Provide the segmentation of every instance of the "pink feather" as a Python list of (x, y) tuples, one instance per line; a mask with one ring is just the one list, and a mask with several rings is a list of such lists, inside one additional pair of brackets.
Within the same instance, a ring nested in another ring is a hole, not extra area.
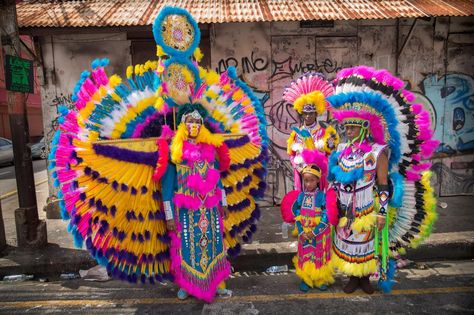
[(337, 197), (336, 193), (333, 188), (329, 188), (326, 192), (326, 206), (327, 216), (330, 223), (335, 227), (338, 223), (338, 214), (337, 201)]
[(286, 194), (283, 199), (281, 203), (280, 209), (282, 218), (284, 222), (289, 223), (294, 223), (295, 219), (292, 208), (293, 208), (293, 205), (296, 201), (300, 192), (300, 191), (295, 190)]

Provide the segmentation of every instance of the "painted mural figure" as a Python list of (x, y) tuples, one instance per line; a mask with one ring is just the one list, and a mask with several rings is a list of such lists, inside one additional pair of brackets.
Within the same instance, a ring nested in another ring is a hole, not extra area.
[(336, 147), (339, 141), (339, 137), (334, 127), (330, 126), (324, 128), (318, 124), (317, 117), (325, 112), (327, 108), (326, 97), (332, 94), (334, 90), (332, 85), (323, 78), (321, 74), (315, 73), (308, 73), (303, 75), (295, 81), (291, 82), (289, 86), (285, 90), (283, 94), (283, 99), (288, 102), (293, 104), (293, 108), (302, 116), (302, 124), (298, 127), (293, 127), (287, 142), (287, 152), (294, 170), (294, 189), (301, 190), (302, 181), (301, 174), (304, 164), (303, 160), (301, 155), (304, 149), (316, 149), (329, 155)]
[(370, 275), (380, 273), (379, 286), (385, 292), (390, 292), (395, 271), (395, 261), (389, 258), (406, 248), (415, 247), (430, 234), (431, 228), (436, 218), (436, 201), (429, 180), (431, 174), (428, 170), (431, 164), (423, 160), (431, 156), (439, 142), (432, 140), (433, 133), (430, 127), (430, 117), (420, 104), (413, 103), (414, 97), (412, 93), (403, 89), (403, 81), (393, 76), (387, 70), (377, 70), (363, 66), (340, 70), (337, 76), (335, 93), (327, 99), (333, 108), (333, 116), (345, 126), (348, 142), (339, 145), (336, 152), (332, 153), (329, 160), (329, 179), (337, 194), (340, 220), (334, 237), (332, 261), (338, 269), (350, 277), (348, 282), (343, 289), (345, 293), (352, 293), (359, 287), (368, 294), (375, 292), (369, 280)]
[(303, 150), (302, 155), (305, 165), (301, 173), (303, 178), (303, 191), (295, 190), (286, 195), (281, 204), (281, 208), (283, 220), (288, 223), (295, 223), (297, 228), (298, 244), (297, 253), (293, 260), (297, 276), (301, 279), (300, 290), (306, 292), (311, 288), (317, 288), (322, 291), (327, 290), (328, 286), (334, 282), (333, 274), (334, 270), (331, 260), (331, 253), (332, 241), (331, 224), (337, 224), (338, 216), (335, 193), (332, 189), (326, 190), (322, 180), (327, 176), (327, 158), (324, 153), (315, 150)]
[(108, 76), (105, 71), (108, 59), (93, 60), (91, 70), (83, 72), (73, 92), (74, 108), (60, 107), (59, 128), (54, 137), (49, 158), (59, 194), (62, 217), (70, 220), (68, 230), (73, 234), (75, 245), (81, 248), (84, 243), (91, 254), (113, 277), (131, 282), (154, 282), (173, 281), (180, 287), (178, 298), (183, 299), (190, 295), (207, 302), (212, 302), (216, 294), (232, 295), (223, 285), (230, 273), (229, 258), (239, 254), (242, 242), (250, 242), (260, 215), (257, 199), (264, 197), (268, 140), (263, 107), (248, 86), (238, 78), (234, 67), (221, 74), (201, 68), (198, 63), (203, 56), (199, 49), (200, 33), (198, 25), (187, 11), (179, 8), (164, 7), (153, 24), (153, 32), (157, 46), (157, 60), (128, 67), (125, 80), (117, 75)]

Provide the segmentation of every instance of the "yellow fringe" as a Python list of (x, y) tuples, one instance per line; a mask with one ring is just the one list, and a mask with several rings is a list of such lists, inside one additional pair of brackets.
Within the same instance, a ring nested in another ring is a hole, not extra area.
[(293, 143), (294, 143), (296, 135), (296, 133), (295, 131), (291, 131), (290, 135), (287, 141), (287, 151), (288, 155), (290, 155), (292, 154), (292, 150), (291, 148)]
[(361, 277), (369, 275), (376, 272), (377, 268), (377, 264), (376, 259), (372, 259), (366, 262), (362, 263), (354, 263), (348, 262), (342, 259), (338, 256), (332, 250), (331, 257), (331, 265), (336, 268), (341, 272), (345, 274), (350, 276)]
[(360, 232), (367, 231), (371, 230), (375, 225), (376, 221), (376, 216), (377, 218), (375, 211), (373, 211), (368, 214), (361, 217), (355, 219), (351, 226), (352, 229), (360, 233)]
[(193, 54), (194, 57), (197, 62), (200, 62), (202, 60), (203, 56), (204, 56), (199, 47), (197, 48), (196, 48)]
[(316, 268), (314, 263), (309, 261), (304, 263), (302, 268), (299, 268), (298, 263), (298, 256), (294, 256), (293, 261), (295, 267), (296, 275), (304, 281), (308, 286), (313, 287), (319, 287), (323, 285), (329, 285), (334, 283), (334, 268), (330, 262), (326, 264), (319, 268)]
[[(340, 138), (336, 130), (333, 126), (329, 125), (326, 129), (322, 140), (323, 140), (324, 145), (323, 149), (326, 153), (330, 153), (337, 148), (338, 144), (339, 144)], [(331, 136), (335, 135), (333, 136), (335, 136), (333, 144), (334, 145), (333, 149), (329, 148), (328, 144), (328, 140), (329, 140)]]

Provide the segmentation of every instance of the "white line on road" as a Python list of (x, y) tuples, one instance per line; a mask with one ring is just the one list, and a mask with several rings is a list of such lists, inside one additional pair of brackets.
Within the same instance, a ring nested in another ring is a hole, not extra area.
[(0, 176), (3, 175), (11, 173), (11, 171), (8, 171), (4, 172), (0, 172)]

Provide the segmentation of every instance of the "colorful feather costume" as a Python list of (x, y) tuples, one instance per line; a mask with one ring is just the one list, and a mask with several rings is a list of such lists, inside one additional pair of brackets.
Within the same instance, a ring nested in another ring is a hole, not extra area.
[[(431, 228), (436, 219), (436, 201), (429, 180), (431, 175), (429, 171), (430, 163), (423, 161), (430, 158), (438, 142), (432, 139), (433, 132), (430, 128), (430, 117), (420, 104), (413, 103), (414, 97), (412, 93), (403, 89), (404, 83), (385, 70), (376, 70), (365, 65), (341, 70), (338, 74), (335, 93), (327, 99), (333, 108), (333, 115), (338, 121), (347, 125), (355, 125), (361, 127), (360, 137), (356, 141), (339, 145), (338, 150), (331, 155), (329, 163), (329, 180), (333, 180), (337, 189), (341, 210), (350, 220), (346, 227), (340, 226), (337, 230), (333, 248), (334, 252), (333, 259), (340, 270), (351, 276), (362, 277), (376, 272), (378, 257), (381, 270), (381, 285), (384, 292), (389, 292), (394, 271), (388, 268), (394, 265), (388, 262), (389, 247), (392, 252), (416, 246), (430, 234)], [(388, 168), (391, 189), (374, 196), (373, 189), (375, 182), (378, 159), (384, 150), (388, 156)], [(387, 220), (381, 236), (375, 227), (376, 215), (384, 216)], [(390, 202), (386, 197), (390, 194)]]
[[(304, 149), (316, 149), (329, 155), (334, 150), (339, 142), (339, 137), (335, 129), (330, 124), (325, 128), (321, 127), (316, 120), (311, 126), (307, 126), (303, 123), (299, 128), (293, 127), (287, 142), (287, 152), (290, 157), (290, 161), (294, 169), (294, 184), (296, 190), (301, 190), (301, 173), (303, 166), (303, 159), (301, 155)], [(304, 113), (316, 113), (316, 115), (320, 115), (324, 113), (328, 107), (326, 98), (334, 93), (334, 87), (320, 74), (316, 73), (306, 73), (291, 83), (285, 90), (283, 94), (283, 99), (293, 105), (293, 107), (300, 115)]]
[[(205, 206), (209, 229), (214, 229), (207, 243), (216, 245), (213, 258), (219, 256), (218, 261), (209, 259), (206, 266), (203, 252), (199, 253), (203, 270), (193, 288), (187, 287), (190, 293), (206, 301), (212, 301), (218, 283), (229, 275), (230, 268), (226, 257), (239, 254), (241, 243), (250, 241), (260, 215), (256, 200), (264, 195), (268, 140), (265, 129), (265, 118), (262, 106), (247, 85), (238, 78), (234, 67), (221, 74), (199, 67), (198, 63), (202, 55), (198, 47), (200, 36), (199, 28), (189, 13), (180, 8), (166, 7), (160, 13), (153, 24), (158, 60), (127, 68), (126, 81), (116, 75), (108, 77), (105, 71), (108, 59), (94, 60), (91, 71), (84, 71), (73, 92), (74, 109), (60, 108), (59, 128), (54, 137), (49, 158), (55, 183), (59, 188), (60, 205), (63, 218), (69, 220), (69, 230), (74, 236), (75, 243), (79, 248), (85, 243), (88, 250), (115, 277), (132, 282), (175, 280), (182, 286), (185, 282), (181, 267), (180, 247), (172, 246), (180, 241), (176, 233), (168, 233), (165, 221), (164, 195), (172, 195), (174, 218), (179, 218), (181, 209), (186, 209), (190, 218), (198, 215)], [(179, 116), (187, 107), (201, 112), (203, 125), (195, 142), (191, 144)], [(220, 212), (224, 199), (221, 192), (225, 192), (229, 213), (225, 219)], [(176, 189), (165, 191), (169, 185)], [(175, 169), (178, 176), (170, 176)], [(181, 232), (186, 228), (177, 224)]]
[[(301, 278), (303, 282), (303, 288), (312, 287), (324, 288), (334, 282), (333, 273), (333, 267), (331, 263), (331, 247), (332, 241), (330, 224), (337, 224), (337, 215), (338, 215), (334, 190), (326, 194), (324, 188), (326, 185), (324, 180), (327, 176), (327, 159), (324, 153), (315, 150), (304, 150), (302, 153), (305, 165), (302, 172), (302, 176), (306, 173), (311, 174), (320, 179), (319, 183), (314, 191), (293, 191), (286, 195), (281, 205), (282, 216), (285, 222), (290, 223), (295, 222), (298, 233), (298, 245), (297, 254), (293, 260), (297, 276)], [(303, 236), (308, 233), (313, 236), (311, 239), (307, 239)]]

